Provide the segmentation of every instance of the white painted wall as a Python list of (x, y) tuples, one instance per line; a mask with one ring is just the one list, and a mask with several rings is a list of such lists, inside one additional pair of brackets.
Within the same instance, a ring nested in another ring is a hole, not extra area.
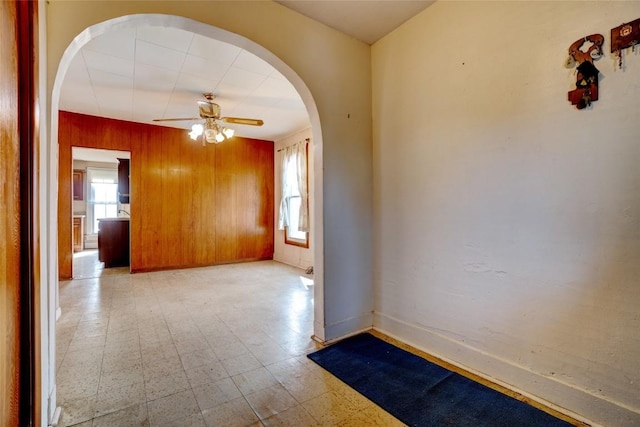
[[(276, 223), (274, 233), (274, 260), (297, 267), (305, 269), (313, 265), (314, 261), (313, 250), (313, 243), (310, 244), (309, 248), (305, 248), (285, 243), (284, 231), (277, 228), (281, 195), (282, 152), (278, 151), (304, 140), (312, 137), (311, 129), (305, 129), (279, 141), (274, 141), (274, 218)], [(309, 207), (311, 228), (309, 234), (310, 243), (311, 242), (315, 239), (313, 227), (314, 221), (313, 215), (314, 209), (314, 181), (313, 156), (312, 143), (309, 143), (308, 150), (308, 171)]]
[[(617, 69), (609, 50), (609, 29), (640, 17), (639, 2), (438, 2), (373, 46), (374, 233), (375, 327), (426, 350), (606, 426), (640, 426), (640, 55), (627, 52), (624, 70)], [(606, 56), (595, 63), (600, 70), (600, 98), (589, 110), (577, 111), (567, 100), (567, 92), (575, 87), (575, 74), (562, 66), (570, 44), (592, 32), (605, 34)]]

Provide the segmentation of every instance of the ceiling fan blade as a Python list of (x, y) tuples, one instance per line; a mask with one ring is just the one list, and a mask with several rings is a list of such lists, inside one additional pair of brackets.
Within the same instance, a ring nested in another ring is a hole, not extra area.
[(186, 121), (199, 120), (202, 118), (198, 117), (193, 117), (191, 118), (177, 118), (157, 119), (153, 119), (152, 121), (156, 122), (175, 121)]
[(223, 117), (219, 119), (227, 123), (256, 126), (261, 126), (264, 124), (263, 120), (257, 119), (246, 118), (228, 117)]

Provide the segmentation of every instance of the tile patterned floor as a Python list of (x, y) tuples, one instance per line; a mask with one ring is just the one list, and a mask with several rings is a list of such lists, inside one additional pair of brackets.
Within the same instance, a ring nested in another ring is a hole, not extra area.
[(313, 292), (311, 278), (301, 270), (271, 261), (130, 275), (126, 270), (103, 270), (93, 254), (75, 262), (74, 273), (78, 279), (60, 283), (61, 316), (57, 324), (57, 367), (58, 403), (64, 408), (60, 426), (217, 426), (399, 426), (404, 425), (306, 358), (306, 354), (317, 347), (312, 340)]

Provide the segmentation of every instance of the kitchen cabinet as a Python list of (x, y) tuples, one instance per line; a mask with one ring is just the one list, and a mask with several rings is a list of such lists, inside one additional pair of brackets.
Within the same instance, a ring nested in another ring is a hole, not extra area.
[(73, 246), (74, 252), (79, 252), (84, 250), (84, 215), (73, 215)]
[(118, 158), (118, 198), (120, 203), (130, 203), (129, 191), (130, 169), (130, 160), (126, 159)]
[(85, 173), (84, 170), (73, 170), (72, 180), (73, 184), (72, 183), (73, 191), (73, 200), (84, 200), (84, 177)]
[(105, 263), (105, 268), (127, 266), (130, 264), (130, 223), (129, 218), (105, 218), (99, 220), (98, 245), (98, 257), (100, 261)]

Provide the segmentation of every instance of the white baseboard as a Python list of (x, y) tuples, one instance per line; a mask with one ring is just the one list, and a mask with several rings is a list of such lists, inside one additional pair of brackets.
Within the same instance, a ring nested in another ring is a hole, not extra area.
[(381, 313), (375, 312), (374, 317), (374, 329), (451, 364), (525, 396), (578, 420), (593, 426), (622, 427), (640, 426), (640, 413), (614, 402), (592, 394), (587, 391), (562, 382), (554, 378), (547, 377), (502, 359), (436, 333)]
[(56, 427), (58, 425), (61, 414), (61, 408), (56, 406), (57, 402), (57, 386), (54, 384), (48, 398), (48, 425), (52, 427)]
[(329, 325), (324, 325), (324, 342), (329, 343), (350, 336), (363, 331), (369, 330), (372, 328), (373, 320), (373, 313), (367, 313), (362, 315), (339, 321)]

